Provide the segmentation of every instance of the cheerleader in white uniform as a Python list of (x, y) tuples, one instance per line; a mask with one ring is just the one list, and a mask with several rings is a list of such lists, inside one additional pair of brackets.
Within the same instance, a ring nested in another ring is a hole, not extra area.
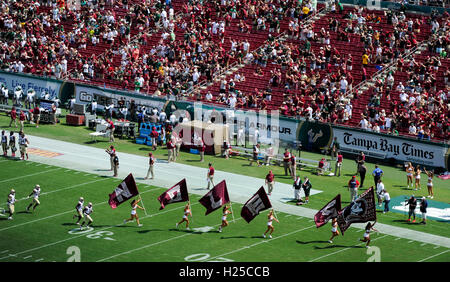
[(331, 228), (332, 235), (330, 239), (329, 238), (329, 243), (333, 243), (333, 241), (332, 241), (334, 237), (339, 236), (339, 232), (337, 228), (338, 226), (337, 222), (337, 218), (333, 218), (332, 221), (332, 230)]
[(131, 211), (131, 217), (129, 219), (125, 219), (124, 222), (125, 223), (126, 223), (133, 220), (134, 219), (136, 219), (136, 221), (139, 227), (143, 226), (144, 225), (140, 224), (139, 219), (137, 212), (137, 208), (144, 210), (145, 209), (141, 207), (137, 204), (140, 202), (140, 199), (136, 200), (133, 200), (131, 203), (132, 210)]
[(227, 216), (232, 213), (229, 209), (229, 205), (228, 207), (227, 205), (223, 207), (222, 222), (221, 226), (219, 228), (219, 232), (222, 232), (222, 229), (230, 224), (228, 223), (227, 219)]
[(376, 222), (375, 221), (372, 225), (370, 222), (368, 222), (365, 228), (365, 232), (363, 236), (363, 239), (358, 239), (362, 242), (366, 242), (366, 247), (367, 249), (370, 243), (370, 233), (371, 231), (375, 231), (377, 232), (379, 231), (372, 227), (374, 226)]
[(189, 203), (185, 206), (184, 210), (184, 214), (182, 220), (176, 224), (177, 229), (178, 227), (181, 223), (186, 222), (186, 229), (189, 230), (189, 219), (188, 217), (189, 215), (192, 216), (192, 213), (190, 208), (190, 204)]
[(264, 238), (266, 238), (266, 234), (270, 231), (269, 236), (269, 238), (272, 238), (271, 234), (273, 233), (274, 229), (273, 224), (273, 220), (274, 220), (279, 223), (279, 221), (274, 217), (273, 212), (274, 214), (273, 209), (269, 212), (268, 217), (267, 230), (264, 232), (263, 237)]
[(433, 190), (433, 182), (434, 172), (432, 171), (427, 171), (425, 167), (424, 170), (428, 177), (427, 183), (428, 193), (430, 195), (426, 196), (432, 199), (433, 199), (434, 195)]

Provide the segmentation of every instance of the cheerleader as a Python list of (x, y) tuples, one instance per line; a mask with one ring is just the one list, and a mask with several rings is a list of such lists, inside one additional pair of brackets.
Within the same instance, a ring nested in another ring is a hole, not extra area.
[(222, 232), (222, 229), (230, 224), (228, 222), (227, 219), (227, 215), (231, 214), (233, 213), (229, 210), (229, 206), (225, 205), (223, 208), (222, 221), (222, 223), (220, 227), (219, 228), (219, 233)]
[(177, 229), (178, 227), (181, 223), (186, 222), (186, 229), (189, 230), (189, 221), (188, 216), (189, 214), (192, 218), (192, 213), (190, 209), (190, 205), (189, 203), (185, 206), (184, 210), (184, 214), (182, 220), (176, 224)]
[(413, 174), (414, 168), (411, 163), (412, 162), (408, 162), (407, 166), (406, 164), (407, 181), (407, 187), (408, 189), (411, 183), (411, 189), (413, 185)]
[(328, 242), (331, 243), (333, 243), (333, 241), (332, 241), (334, 237), (339, 236), (339, 232), (337, 228), (338, 227), (337, 218), (333, 218), (332, 221), (331, 226), (332, 224), (332, 230), (331, 228), (332, 235)]
[(424, 170), (428, 177), (427, 183), (428, 193), (430, 195), (426, 196), (432, 199), (433, 199), (434, 195), (433, 190), (433, 182), (434, 172), (432, 171), (427, 171), (425, 167), (424, 166)]
[(373, 226), (374, 226), (376, 222), (375, 221), (372, 225), (370, 222), (368, 222), (365, 228), (365, 232), (363, 236), (363, 239), (358, 239), (362, 242), (366, 242), (366, 247), (367, 249), (370, 243), (370, 233), (371, 231), (375, 231), (378, 232), (378, 230), (374, 229)]
[(415, 175), (415, 186), (414, 190), (419, 190), (421, 189), (420, 180), (420, 176), (421, 172), (420, 167), (421, 166), (417, 165), (414, 175)]
[(266, 234), (270, 231), (269, 236), (269, 238), (272, 238), (271, 234), (273, 233), (274, 229), (273, 225), (272, 224), (273, 220), (274, 220), (279, 223), (279, 222), (273, 215), (273, 209), (269, 212), (268, 217), (267, 230), (264, 232), (263, 237), (264, 238), (266, 238)]
[(137, 208), (144, 210), (145, 209), (137, 204), (140, 202), (140, 199), (136, 200), (133, 200), (131, 203), (132, 210), (131, 211), (131, 216), (129, 219), (125, 219), (124, 221), (125, 225), (127, 222), (134, 220), (132, 219), (136, 219), (136, 221), (139, 227), (143, 226), (144, 225), (140, 224), (139, 219), (137, 212)]

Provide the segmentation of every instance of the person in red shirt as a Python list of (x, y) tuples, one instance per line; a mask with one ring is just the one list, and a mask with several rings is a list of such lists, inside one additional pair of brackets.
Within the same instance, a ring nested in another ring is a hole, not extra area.
[(209, 163), (208, 165), (209, 169), (208, 167), (207, 177), (207, 181), (208, 183), (207, 187), (208, 191), (211, 183), (214, 188), (215, 185), (213, 180), (214, 178), (214, 173), (215, 171), (213, 165), (212, 167), (212, 163)]
[(358, 190), (360, 184), (358, 180), (357, 181), (356, 176), (352, 176), (352, 177), (348, 184), (349, 189), (350, 193), (350, 201), (352, 202), (357, 198)]
[(160, 134), (156, 131), (156, 127), (154, 127), (153, 126), (152, 131), (150, 134), (152, 145), (152, 149), (155, 150), (157, 149), (157, 139), (159, 135)]
[(319, 161), (318, 166), (317, 176), (318, 175), (322, 175), (324, 170), (325, 162), (325, 158), (323, 158)]
[(20, 128), (19, 132), (23, 131), (24, 127), (24, 123), (26, 118), (24, 111), (21, 111), (19, 115), (19, 120)]
[(39, 126), (40, 116), (40, 109), (38, 105), (37, 104), (33, 110), (33, 113), (34, 121), (36, 124), (36, 128), (40, 127)]
[(284, 153), (283, 156), (283, 162), (285, 174), (286, 177), (288, 175), (288, 171), (291, 172), (291, 166), (290, 168), (291, 163), (290, 161), (291, 157), (291, 153), (289, 152), (287, 148), (286, 148)]
[(294, 180), (296, 179), (296, 156), (293, 154), (291, 154), (290, 164), (291, 168), (291, 175)]
[(16, 129), (17, 127), (17, 123), (16, 121), (17, 117), (17, 113), (15, 107), (12, 107), (12, 109), (10, 113), (11, 120), (9, 126), (10, 128), (13, 122), (14, 122)]
[(266, 174), (265, 182), (268, 188), (268, 195), (272, 195), (271, 194), (273, 190), (274, 184), (274, 173), (273, 175), (272, 171), (271, 169), (267, 175)]
[[(337, 153), (337, 158), (335, 168), (335, 175), (339, 176), (340, 178), (341, 173), (341, 169), (343, 160), (343, 156), (341, 152), (339, 150)], [(338, 175), (337, 172), (337, 171), (339, 171)]]
[(106, 120), (108, 124), (108, 128), (110, 132), (110, 140), (108, 141), (112, 142), (115, 142), (114, 135), (115, 127), (113, 121), (109, 119)]

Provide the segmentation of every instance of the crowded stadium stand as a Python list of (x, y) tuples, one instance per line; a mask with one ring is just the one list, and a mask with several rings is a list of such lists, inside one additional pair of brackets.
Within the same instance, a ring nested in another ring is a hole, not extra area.
[(406, 4), (446, 7), (443, 1), (400, 1), (403, 9), (372, 9), (358, 5), (349, 5), (336, 1), (319, 2), (315, 1), (242, 0), (238, 1), (176, 0), (100, 0), (78, 1), (79, 5), (63, 0), (25, 1), (21, 0), (11, 1), (3, 0), (0, 17), (1, 44), (0, 63), (3, 71), (28, 73), (39, 76), (60, 79), (159, 97), (173, 97), (178, 100), (197, 101), (232, 109), (261, 110), (279, 110), (284, 116), (360, 128), (367, 130), (415, 137), (435, 141), (448, 141), (449, 49), (449, 16), (447, 12), (426, 14), (408, 11)]

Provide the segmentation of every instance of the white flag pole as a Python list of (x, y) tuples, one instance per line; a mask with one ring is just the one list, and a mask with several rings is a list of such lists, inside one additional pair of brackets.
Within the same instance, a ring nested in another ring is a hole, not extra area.
[(190, 199), (188, 201), (189, 207), (191, 214), (191, 218), (193, 224), (193, 218), (192, 209), (190, 201)]
[(233, 222), (235, 222), (234, 212), (233, 211), (232, 207), (232, 203), (230, 200), (230, 207), (233, 219)]
[(147, 217), (147, 215), (148, 215), (146, 210), (142, 199), (140, 194), (139, 193), (139, 197), (141, 204), (142, 202), (142, 206)]
[(272, 207), (272, 210), (276, 219), (279, 221), (279, 220), (274, 209)]

